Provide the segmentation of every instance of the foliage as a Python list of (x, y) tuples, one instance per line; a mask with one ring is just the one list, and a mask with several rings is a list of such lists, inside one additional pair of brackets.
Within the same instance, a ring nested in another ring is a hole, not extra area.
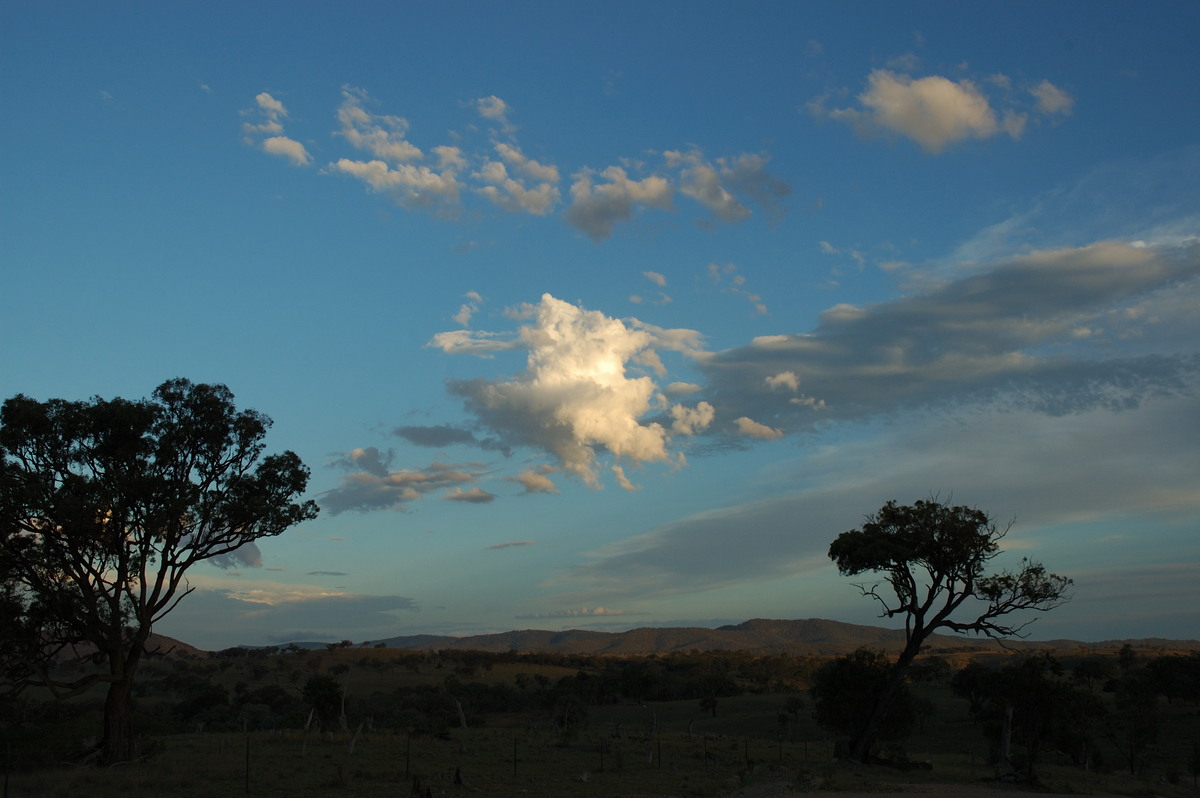
[[(859, 591), (880, 603), (883, 618), (904, 617), (906, 645), (893, 666), (885, 687), (875, 694), (875, 703), (867, 719), (851, 734), (851, 758), (866, 762), (909, 670), (926, 639), (938, 629), (982, 634), (995, 638), (1019, 636), (1029, 621), (1018, 622), (1007, 617), (1022, 610), (1047, 611), (1067, 601), (1071, 580), (1048, 572), (1041, 564), (1023, 558), (1019, 569), (987, 573), (988, 564), (1000, 553), (1000, 543), (1009, 528), (1000, 528), (983, 511), (963, 506), (954, 506), (934, 498), (903, 507), (890, 500), (859, 529), (843, 532), (830, 544), (829, 555), (843, 575), (881, 574), (890, 588), (891, 596), (880, 593), (880, 584), (859, 583)], [(955, 614), (969, 609), (967, 618)]]
[(305, 683), (302, 693), (303, 699), (310, 707), (321, 729), (331, 730), (343, 725), (342, 718), (342, 711), (344, 695), (341, 685), (330, 674), (318, 673), (311, 676)]
[[(271, 420), (255, 411), (237, 411), (228, 388), (174, 379), (159, 386), (148, 400), (37, 401), (21, 395), (6, 400), (0, 413), (0, 619), (2, 678), (14, 692), (38, 684), (65, 698), (107, 682), (103, 761), (125, 761), (133, 756), (130, 690), (154, 624), (164, 617), (192, 590), (184, 576), (197, 562), (233, 555), (242, 547), (316, 515), (316, 504), (293, 500), (306, 488), (308, 471), (293, 452), (264, 456), (264, 439)], [(108, 668), (66, 680), (50, 673), (56, 656), (85, 643)]]
[[(834, 659), (824, 664), (814, 673), (810, 693), (814, 699), (815, 717), (820, 726), (832, 732), (850, 737), (859, 732), (868, 719), (882, 692), (887, 689), (892, 665), (886, 653), (860, 649), (852, 654)], [(877, 740), (899, 740), (908, 735), (917, 720), (916, 707), (906, 685), (901, 685), (894, 695), (892, 705), (877, 733)]]

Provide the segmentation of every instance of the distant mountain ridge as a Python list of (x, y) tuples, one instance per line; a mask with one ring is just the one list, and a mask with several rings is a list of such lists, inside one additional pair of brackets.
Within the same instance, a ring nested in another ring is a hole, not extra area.
[[(622, 632), (521, 630), (461, 637), (427, 635), (401, 636), (368, 642), (406, 650), (478, 650), (494, 652), (508, 652), (630, 655), (686, 651), (735, 650), (758, 654), (798, 654), (820, 656), (846, 654), (860, 647), (896, 651), (903, 648), (905, 637), (903, 630), (817, 619), (786, 620), (752, 619), (739, 624), (715, 628), (695, 627), (641, 627)], [(1146, 640), (1087, 643), (1072, 640), (1030, 641), (1009, 641), (1012, 648), (1030, 649), (1099, 648), (1119, 645), (1124, 642), (1155, 647), (1200, 648), (1200, 641)], [(926, 646), (932, 650), (995, 649), (998, 643), (987, 638), (934, 634), (929, 639)]]
[[(641, 627), (621, 632), (604, 632), (578, 629), (555, 631), (529, 629), (467, 636), (421, 634), (365, 641), (354, 648), (378, 646), (409, 651), (472, 650), (495, 652), (548, 653), (596, 655), (640, 655), (691, 651), (737, 650), (761, 655), (778, 654), (833, 656), (849, 653), (861, 647), (896, 652), (904, 647), (904, 630), (818, 619), (783, 620), (753, 619), (741, 623), (716, 627)], [(1200, 640), (1146, 638), (1090, 642), (1062, 639), (1043, 641), (1007, 640), (1004, 646), (1019, 650), (1116, 649), (1127, 643), (1135, 647), (1174, 650), (1200, 650)], [(998, 650), (998, 643), (987, 638), (939, 634), (931, 635), (925, 647), (931, 652)], [(324, 649), (331, 644), (327, 642), (295, 641), (270, 648)], [(233, 648), (258, 649), (264, 646), (237, 646)], [(181, 649), (196, 651), (192, 647), (179, 643)], [(178, 642), (164, 637), (168, 644)]]

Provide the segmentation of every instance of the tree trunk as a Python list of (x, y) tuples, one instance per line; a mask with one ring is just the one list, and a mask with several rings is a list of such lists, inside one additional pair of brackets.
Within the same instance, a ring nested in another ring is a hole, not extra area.
[(870, 764), (871, 754), (880, 730), (910, 665), (915, 659), (920, 650), (925, 636), (913, 636), (909, 641), (892, 668), (887, 682), (884, 688), (876, 697), (871, 713), (862, 728), (850, 741), (849, 759), (865, 764)]
[(104, 737), (101, 744), (101, 764), (108, 765), (129, 761), (134, 758), (134, 743), (131, 696), (132, 688), (132, 677), (110, 683), (105, 703), (104, 716)]

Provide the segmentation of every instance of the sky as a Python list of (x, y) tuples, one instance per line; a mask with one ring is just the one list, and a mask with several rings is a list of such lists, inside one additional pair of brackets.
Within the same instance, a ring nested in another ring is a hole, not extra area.
[(1029, 626), (1031, 639), (1200, 638), (1200, 47), (1200, 6), (1193, 2), (1124, 3), (464, 2), (250, 3), (180, 2), (6, 2), (0, 11), (0, 396), (142, 398), (170, 377), (229, 385), (239, 405), (271, 416), (269, 451), (294, 450), (308, 466), (320, 517), (189, 572), (193, 592), (155, 629), (203, 648), (513, 630), (731, 624), (754, 618), (821, 618), (885, 626), (877, 610), (827, 559), (829, 543), (892, 499), (905, 504), (933, 496), (986, 510), (1007, 531), (998, 569), (1030, 558), (1075, 581), (1072, 600)]

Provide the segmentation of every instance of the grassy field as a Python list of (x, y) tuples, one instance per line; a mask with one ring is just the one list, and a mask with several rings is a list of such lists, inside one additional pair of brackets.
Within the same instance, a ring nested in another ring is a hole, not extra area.
[[(968, 715), (966, 702), (939, 685), (914, 688), (933, 707), (922, 728), (904, 742), (909, 758), (931, 763), (933, 769), (907, 771), (833, 763), (832, 744), (811, 719), (811, 701), (801, 692), (770, 692), (719, 698), (715, 717), (695, 700), (645, 702), (622, 700), (588, 708), (587, 723), (567, 733), (556, 730), (545, 710), (493, 713), (471, 718), (470, 727), (415, 734), (404, 728), (371, 728), (371, 698), (404, 686), (445, 684), (444, 667), (384, 668), (379, 663), (402, 655), (397, 652), (351, 652), (275, 656), (264, 663), (236, 662), (230, 667), (200, 663), (198, 676), (234, 691), (278, 683), (297, 693), (304, 676), (348, 663), (342, 676), (354, 701), (348, 730), (329, 733), (303, 729), (303, 717), (282, 718), (272, 730), (235, 731), (217, 724), (188, 728), (168, 711), (176, 699), (167, 691), (148, 689), (139, 701), (140, 760), (108, 769), (66, 764), (77, 759), (99, 727), (98, 696), (78, 700), (68, 717), (23, 724), (6, 732), (8, 763), (5, 796), (198, 796), (455, 796), (729, 796), (751, 785), (790, 784), (800, 791), (847, 791), (908, 784), (981, 782), (997, 775), (985, 763), (985, 737)], [(1187, 768), (1193, 744), (1200, 739), (1200, 709), (1195, 704), (1163, 704), (1161, 732), (1149, 767), (1139, 776), (1127, 775), (1115, 748), (1103, 752), (1101, 774), (1074, 768), (1063, 754), (1046, 754), (1039, 772), (1043, 790), (1165, 797), (1200, 795)], [(545, 684), (578, 672), (570, 667), (506, 663), (454, 677), (464, 682), (511, 684), (540, 675)], [(161, 685), (176, 666), (162, 663), (146, 673), (151, 685)], [(789, 696), (800, 695), (806, 705), (796, 713), (784, 711)]]

